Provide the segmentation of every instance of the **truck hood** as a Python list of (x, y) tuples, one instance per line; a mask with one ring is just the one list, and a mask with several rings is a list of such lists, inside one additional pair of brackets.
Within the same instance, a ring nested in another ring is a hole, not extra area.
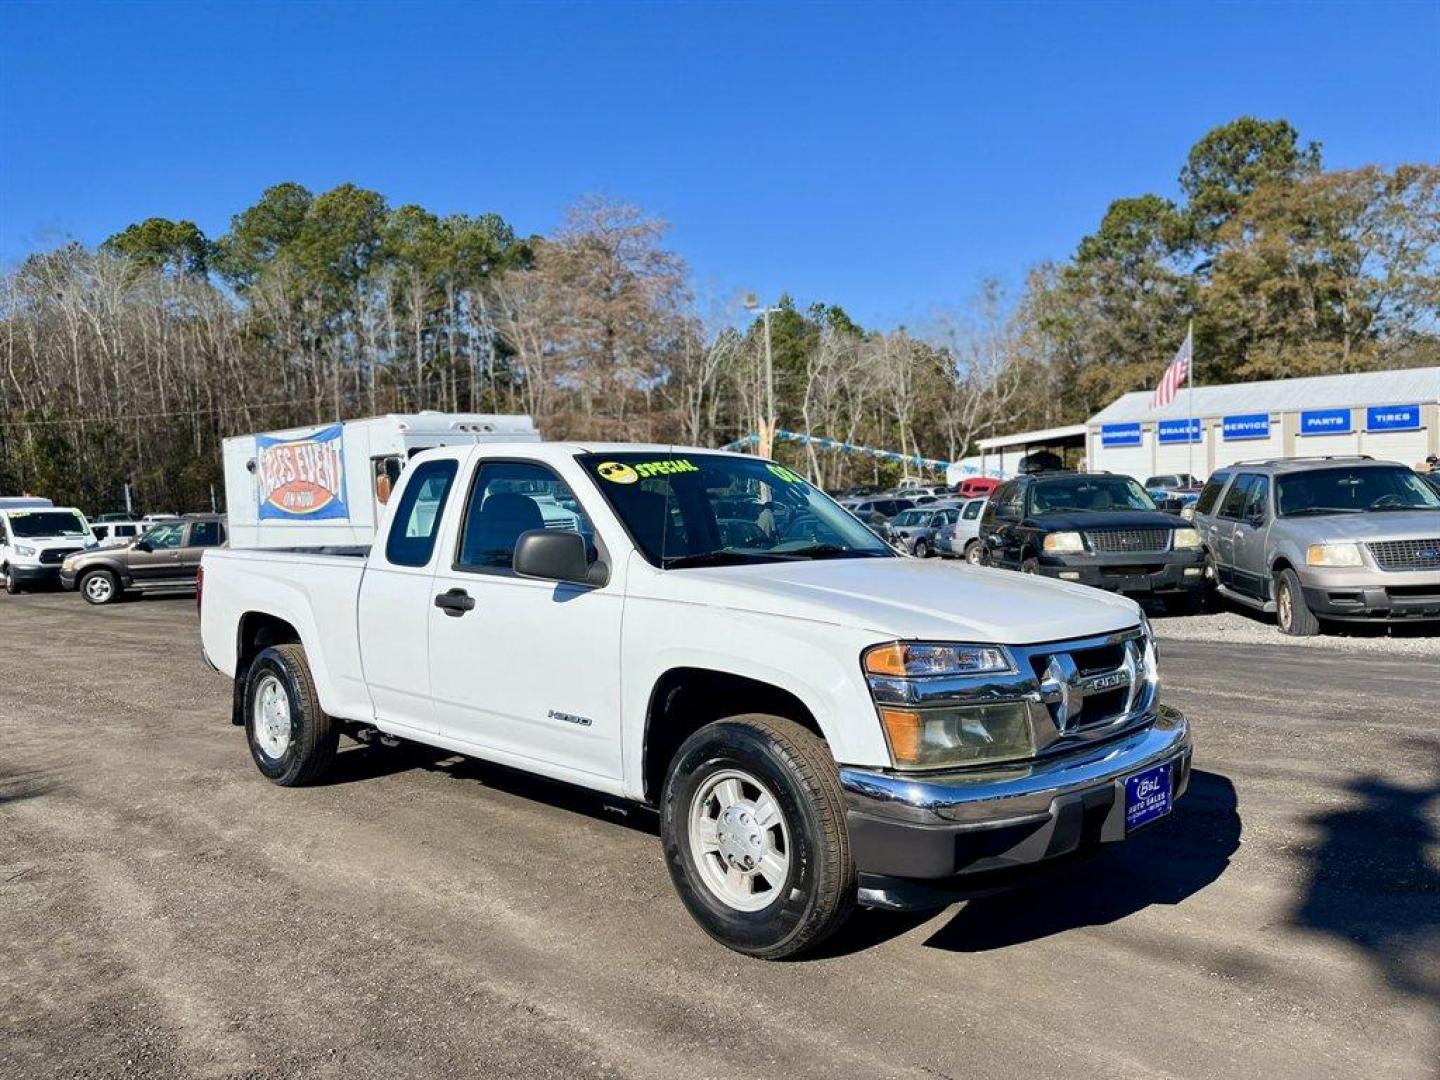
[(1160, 511), (1134, 510), (1107, 511), (1057, 512), (1034, 516), (1029, 520), (1051, 531), (1083, 531), (1103, 529), (1171, 529), (1189, 527), (1189, 523), (1175, 515)]
[(646, 564), (630, 577), (630, 595), (855, 627), (887, 637), (968, 641), (1001, 644), (1025, 644), (1108, 633), (1136, 626), (1141, 610), (1132, 600), (1078, 585), (1006, 571), (906, 558), (859, 558), (768, 563), (744, 566), (656, 571)]
[(1287, 531), (1296, 536), (1304, 535), (1309, 543), (1329, 540), (1353, 540), (1365, 542), (1396, 540), (1440, 538), (1440, 511), (1434, 510), (1401, 511), (1397, 510), (1352, 514), (1323, 515), (1281, 518), (1278, 523), (1286, 527)]

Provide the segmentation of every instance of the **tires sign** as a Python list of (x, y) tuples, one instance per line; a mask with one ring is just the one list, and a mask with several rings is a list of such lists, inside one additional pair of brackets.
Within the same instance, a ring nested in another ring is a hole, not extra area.
[(286, 438), (262, 435), (256, 437), (257, 512), (260, 519), (301, 520), (344, 518), (349, 516), (344, 482), (342, 425), (334, 424), (303, 435)]
[(1370, 432), (1417, 430), (1421, 427), (1419, 404), (1388, 406), (1368, 407), (1366, 418), (1366, 430)]

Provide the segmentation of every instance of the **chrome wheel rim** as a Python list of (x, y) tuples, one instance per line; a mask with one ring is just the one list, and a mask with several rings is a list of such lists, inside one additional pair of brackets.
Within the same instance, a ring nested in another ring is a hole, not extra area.
[(1282, 581), (1278, 592), (1277, 602), (1279, 621), (1282, 627), (1289, 629), (1293, 616), (1293, 603), (1288, 584)]
[(86, 597), (94, 602), (103, 603), (109, 600), (113, 592), (113, 588), (108, 577), (102, 574), (95, 574), (85, 580), (84, 590)]
[(289, 698), (277, 676), (265, 674), (258, 685), (253, 705), (252, 726), (255, 743), (267, 757), (277, 760), (283, 756), (291, 743), (292, 729)]
[(781, 896), (789, 877), (792, 850), (787, 825), (774, 794), (750, 773), (728, 768), (708, 777), (692, 799), (689, 812), (689, 844), (703, 884), (719, 901), (736, 910), (750, 912), (764, 909)]

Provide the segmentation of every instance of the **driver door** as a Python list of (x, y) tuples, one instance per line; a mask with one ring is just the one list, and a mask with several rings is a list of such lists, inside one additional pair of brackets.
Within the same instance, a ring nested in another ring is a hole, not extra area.
[[(589, 516), (571, 490), (549, 466), (530, 460), (480, 462), (465, 507), (456, 551), (443, 553), (433, 583), (434, 598), (463, 597), (474, 603), (471, 608), (429, 607), (430, 682), (440, 735), (506, 755), (616, 781), (621, 777), (620, 694), (620, 638), (623, 597), (614, 577), (606, 587), (592, 587), (522, 578), (511, 567), (515, 544), (525, 531), (544, 528), (570, 528), (594, 543)], [(559, 504), (578, 508), (561, 517), (549, 509)]]
[(154, 524), (141, 538), (147, 550), (136, 549), (131, 552), (128, 562), (131, 577), (135, 583), (143, 585), (167, 581), (180, 576), (181, 551), (186, 527), (184, 522)]

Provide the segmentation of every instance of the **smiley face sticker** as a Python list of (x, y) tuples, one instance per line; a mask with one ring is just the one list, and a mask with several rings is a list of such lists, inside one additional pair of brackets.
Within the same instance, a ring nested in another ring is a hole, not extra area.
[(620, 462), (608, 461), (599, 464), (596, 470), (599, 476), (613, 483), (622, 484), (634, 484), (639, 478), (637, 472), (628, 465)]

